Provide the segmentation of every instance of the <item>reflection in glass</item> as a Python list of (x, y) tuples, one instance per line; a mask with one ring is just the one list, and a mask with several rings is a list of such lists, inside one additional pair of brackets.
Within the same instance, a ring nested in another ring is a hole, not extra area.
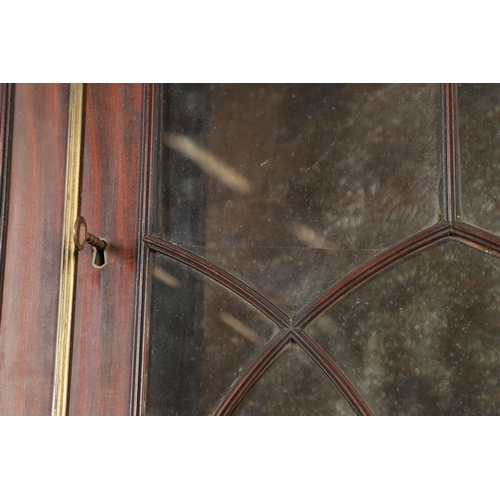
[(295, 313), (338, 278), (383, 249), (439, 220), (438, 191), (440, 172), (440, 89), (438, 85), (294, 84), (237, 85), (233, 84), (183, 85), (172, 84), (164, 87), (163, 125), (161, 158), (155, 172), (153, 231), (159, 237), (193, 251), (242, 278), (291, 315)]
[(458, 89), (459, 157), (461, 180), (461, 215), (464, 221), (500, 235), (500, 84), (459, 84)]
[(385, 415), (500, 415), (500, 259), (456, 242), (449, 242), (432, 249), (377, 276), (370, 282), (356, 289), (312, 323), (307, 330), (335, 360), (376, 414)]
[(234, 415), (270, 415), (279, 416), (312, 415), (354, 415), (354, 411), (337, 389), (304, 351), (295, 344), (291, 342), (254, 385), (236, 409)]
[(162, 255), (152, 253), (152, 286), (150, 302), (150, 341), (147, 396), (147, 415), (187, 415), (212, 414), (239, 373), (255, 356), (266, 341), (279, 330), (256, 310), (217, 283), (192, 269)]

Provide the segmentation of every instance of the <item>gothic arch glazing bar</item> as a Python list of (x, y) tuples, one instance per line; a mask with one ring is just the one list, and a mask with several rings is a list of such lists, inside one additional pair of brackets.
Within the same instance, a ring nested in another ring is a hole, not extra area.
[(231, 415), (248, 392), (289, 342), (294, 342), (304, 350), (307, 354), (324, 373), (344, 397), (358, 415), (373, 415), (370, 409), (353, 385), (323, 349), (305, 333), (299, 330), (284, 330), (265, 346), (265, 347), (233, 385), (214, 415)]
[(242, 281), (219, 267), (214, 265), (202, 258), (186, 250), (149, 235), (143, 239), (151, 249), (170, 257), (191, 267), (210, 277), (236, 294), (251, 304), (277, 325), (283, 328), (289, 326), (290, 320), (286, 314), (260, 294)]
[(237, 379), (233, 384), (228, 393), (214, 413), (215, 416), (231, 415), (245, 395), (292, 338), (292, 331), (289, 329), (284, 329), (269, 342), (266, 345), (255, 359)]
[(296, 328), (293, 332), (293, 337), (296, 343), (301, 346), (304, 350), (323, 371), (346, 399), (357, 414), (363, 416), (371, 416), (374, 414), (352, 383), (327, 353), (307, 334)]
[[(294, 326), (301, 327), (307, 325), (310, 321), (347, 292), (385, 267), (403, 258), (432, 244), (449, 235), (449, 225), (445, 222), (441, 222), (398, 243), (362, 265), (336, 282), (320, 297), (307, 306), (295, 317)], [(222, 268), (218, 268), (201, 258), (152, 236), (145, 236), (144, 241), (150, 249), (162, 253), (199, 271), (215, 280), (243, 298), (263, 313), (276, 324), (285, 329), (290, 325), (288, 316), (272, 304), (268, 300), (241, 281), (231, 275)], [(258, 357), (263, 363), (267, 359), (266, 353), (283, 333), (281, 333), (264, 347)], [(443, 193), (448, 191), (448, 183), (443, 181)], [(260, 370), (257, 360), (252, 365), (255, 370)], [(323, 369), (332, 360), (328, 360), (322, 365)], [(448, 102), (443, 96), (443, 102)], [(443, 140), (443, 144), (449, 142)], [(301, 338), (300, 333), (297, 338)]]
[(403, 241), (378, 255), (361, 266), (349, 273), (328, 289), (317, 299), (304, 308), (293, 320), (293, 327), (303, 328), (322, 312), (352, 289), (386, 267), (411, 254), (421, 250), (437, 242), (450, 234), (450, 228), (447, 223), (441, 222)]
[(482, 251), (491, 251), (500, 255), (500, 237), (494, 235), (471, 225), (459, 222), (457, 222), (451, 227), (450, 234), (451, 236), (459, 239), (465, 243), (475, 247), (479, 247)]

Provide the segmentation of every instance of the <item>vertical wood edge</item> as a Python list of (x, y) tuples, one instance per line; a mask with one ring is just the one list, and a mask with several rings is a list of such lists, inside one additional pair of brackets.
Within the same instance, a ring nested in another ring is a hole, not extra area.
[(147, 363), (148, 329), (147, 325), (148, 321), (147, 307), (148, 303), (150, 249), (143, 240), (148, 231), (151, 206), (150, 199), (154, 154), (156, 147), (157, 128), (159, 112), (157, 104), (158, 84), (144, 84), (143, 93), (143, 108), (140, 169), (139, 204), (139, 218), (137, 241), (137, 252), (138, 256), (136, 278), (135, 295), (134, 339), (130, 407), (130, 415), (140, 416), (145, 414), (146, 391), (147, 381)]
[(14, 112), (14, 106), (15, 84), (2, 83), (0, 87), (0, 323), (2, 312), (3, 284), (4, 278), (8, 212), (9, 186), (11, 162), (12, 144), (12, 136)]

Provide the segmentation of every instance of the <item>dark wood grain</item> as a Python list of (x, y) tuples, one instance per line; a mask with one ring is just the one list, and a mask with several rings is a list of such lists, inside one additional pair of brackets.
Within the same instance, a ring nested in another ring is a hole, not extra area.
[[(11, 149), (11, 142), (13, 119), (14, 95), (14, 84), (5, 84), (0, 84), (0, 305), (2, 297), (5, 256), (6, 232), (6, 228), (8, 213), (8, 204)], [(1, 308), (0, 310), (0, 322), (1, 320)]]
[(51, 409), (56, 337), (66, 157), (69, 85), (65, 84), (16, 84), (8, 204), (8, 218), (6, 230), (4, 288), (0, 329), (0, 413), (4, 415), (50, 415)]
[(142, 138), (143, 84), (87, 84), (85, 94), (85, 107), (81, 193), (81, 214), (86, 218), (88, 230), (97, 236), (109, 240), (108, 264), (100, 270), (91, 266), (92, 252), (88, 247), (79, 253), (75, 296), (75, 320), (69, 401), (69, 415), (128, 415), (130, 410), (134, 330), (134, 311), (138, 254), (138, 225), (141, 217), (140, 206), (140, 173)]

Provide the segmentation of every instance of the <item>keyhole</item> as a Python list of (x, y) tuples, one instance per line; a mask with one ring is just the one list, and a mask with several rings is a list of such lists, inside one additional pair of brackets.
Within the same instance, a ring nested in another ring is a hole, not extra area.
[(95, 247), (93, 248), (92, 265), (95, 268), (100, 269), (104, 267), (107, 263), (107, 254), (109, 246), (109, 241), (105, 238), (99, 238), (107, 244), (104, 250), (100, 250)]

